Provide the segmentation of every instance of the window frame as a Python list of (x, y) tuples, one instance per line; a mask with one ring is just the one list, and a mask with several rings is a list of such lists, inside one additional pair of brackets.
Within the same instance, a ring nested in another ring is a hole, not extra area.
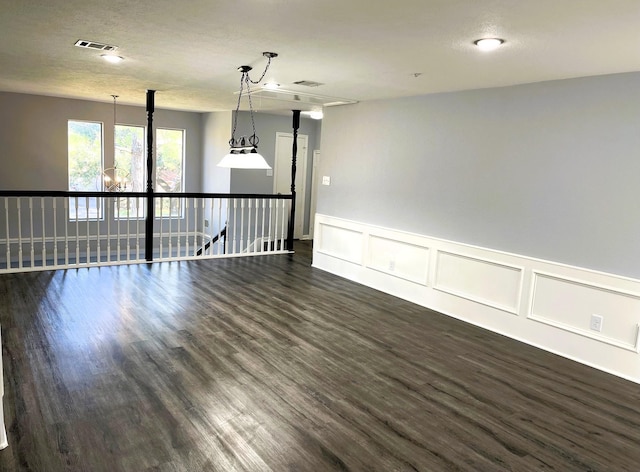
[[(157, 193), (159, 188), (158, 181), (158, 176), (159, 172), (158, 163), (158, 131), (162, 130), (171, 131), (180, 131), (182, 135), (180, 171), (180, 189), (176, 193), (182, 193), (185, 191), (186, 183), (185, 175), (186, 153), (186, 137), (187, 131), (185, 128), (171, 127), (156, 127), (154, 145), (155, 149), (154, 172), (154, 189)], [(161, 215), (154, 206), (154, 218), (163, 219), (185, 219), (185, 204), (184, 199), (181, 199), (178, 210), (178, 214)], [(168, 199), (169, 197), (163, 197)]]
[[(105, 150), (104, 121), (92, 120), (68, 119), (67, 122), (67, 179), (68, 177), (67, 188), (71, 191), (104, 191), (104, 187), (102, 179), (102, 175), (104, 171)], [(99, 138), (100, 140), (100, 152), (99, 173), (96, 177), (100, 182), (100, 189), (84, 190), (72, 190), (71, 185), (70, 163), (71, 159), (70, 139), (71, 123), (83, 123), (96, 124), (100, 126)], [(70, 197), (67, 212), (68, 221), (104, 221), (104, 205), (98, 204), (99, 197)], [(91, 217), (90, 206), (85, 212), (84, 218), (79, 216), (76, 205), (73, 201), (82, 199), (86, 202), (88, 198), (96, 201), (96, 215)], [(72, 204), (74, 209), (74, 213), (72, 216)]]

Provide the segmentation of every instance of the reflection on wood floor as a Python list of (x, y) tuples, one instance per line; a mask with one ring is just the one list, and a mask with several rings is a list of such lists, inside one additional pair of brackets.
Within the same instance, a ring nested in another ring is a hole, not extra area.
[(310, 244), (301, 242), (295, 255), (97, 268), (0, 276), (0, 321), (2, 328), (6, 394), (4, 400), (10, 447), (0, 452), (0, 470), (46, 472), (69, 471), (522, 471), (640, 471), (640, 386), (558, 357), (314, 269), (310, 268)]

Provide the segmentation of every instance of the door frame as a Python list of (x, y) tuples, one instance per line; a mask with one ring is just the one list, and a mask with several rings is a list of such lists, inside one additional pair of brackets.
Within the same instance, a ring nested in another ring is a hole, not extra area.
[(310, 239), (314, 239), (315, 221), (315, 215), (317, 207), (318, 179), (317, 171), (320, 163), (321, 154), (319, 149), (313, 150), (312, 159), (311, 188), (311, 199), (309, 217), (309, 234), (307, 235)]
[[(309, 137), (305, 134), (298, 134), (298, 153), (296, 161), (296, 177), (301, 174), (301, 182), (300, 189), (296, 184), (296, 193), (298, 197), (298, 202), (296, 202), (296, 219), (300, 218), (300, 223), (299, 227), (294, 220), (294, 239), (302, 239), (304, 236), (304, 220), (307, 215), (306, 206), (307, 167)], [(273, 187), (273, 194), (277, 193), (277, 186), (279, 169), (278, 162), (279, 138), (284, 137), (293, 139), (293, 133), (283, 132), (276, 132), (274, 164)], [(300, 140), (303, 136), (306, 141), (306, 147), (303, 155)], [(291, 164), (287, 168), (290, 177)], [(287, 193), (290, 193), (290, 188)]]

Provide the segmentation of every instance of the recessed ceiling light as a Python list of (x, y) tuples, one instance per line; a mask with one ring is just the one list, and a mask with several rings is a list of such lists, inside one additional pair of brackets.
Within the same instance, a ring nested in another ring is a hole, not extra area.
[(263, 84), (265, 89), (274, 90), (279, 88), (280, 86), (280, 84), (273, 82), (268, 82)]
[(120, 56), (109, 54), (102, 54), (101, 57), (106, 61), (110, 63), (114, 64), (122, 62), (124, 58)]
[(506, 41), (499, 38), (485, 38), (474, 41), (474, 43), (480, 50), (485, 51), (491, 51), (496, 49), (502, 45)]

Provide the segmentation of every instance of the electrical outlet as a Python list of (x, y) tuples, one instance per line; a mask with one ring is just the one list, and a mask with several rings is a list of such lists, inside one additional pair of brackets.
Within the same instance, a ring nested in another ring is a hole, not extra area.
[(600, 315), (593, 314), (591, 317), (590, 328), (592, 330), (600, 332), (602, 331), (603, 317)]
[(322, 185), (326, 185), (326, 186), (330, 185), (331, 181), (330, 176), (323, 176), (322, 179)]
[(390, 260), (389, 265), (389, 271), (393, 272), (395, 269), (395, 260)]
[(209, 227), (209, 220), (207, 219), (204, 220), (204, 225), (205, 227)]

